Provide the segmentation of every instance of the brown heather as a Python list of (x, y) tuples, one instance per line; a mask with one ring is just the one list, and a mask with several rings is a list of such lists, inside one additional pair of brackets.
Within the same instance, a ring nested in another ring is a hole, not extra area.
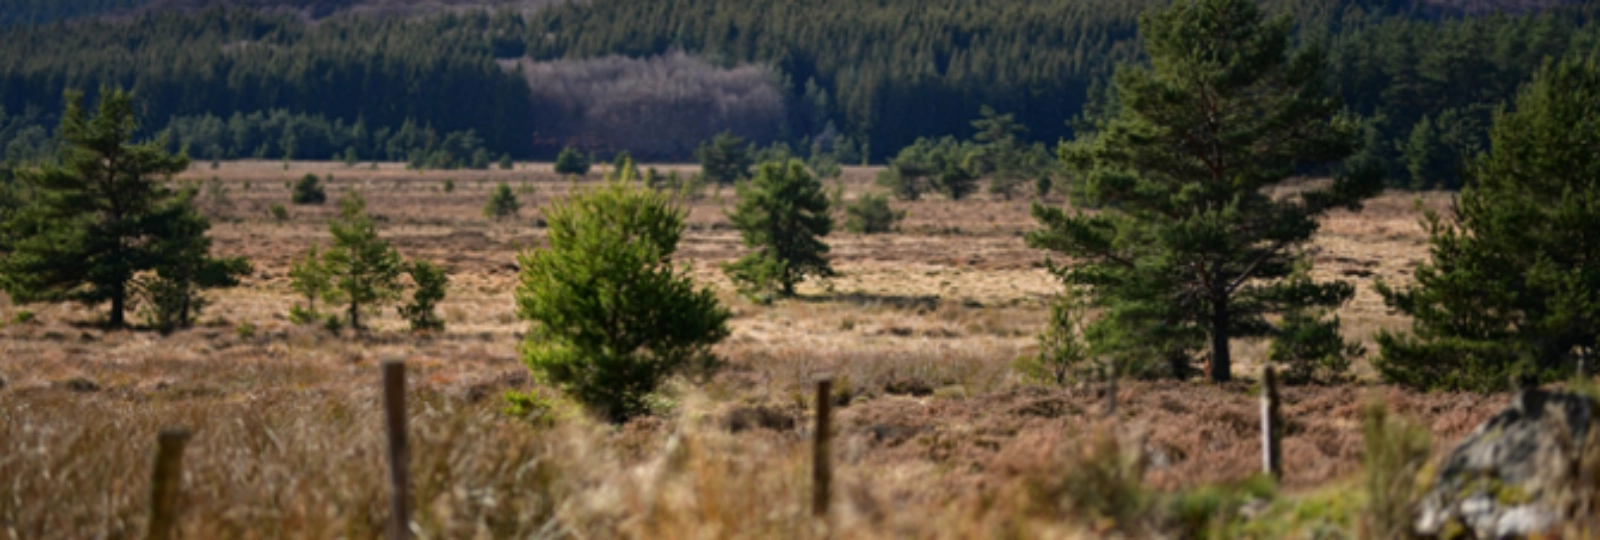
[[(559, 406), (552, 424), (529, 423), (500, 413), (502, 392), (534, 387), (515, 354), (524, 325), (512, 316), (516, 252), (542, 242), (535, 209), (572, 188), (541, 163), (506, 171), (419, 172), (316, 163), (240, 162), (192, 173), (197, 179), (217, 174), (229, 187), (227, 203), (211, 207), (218, 252), (251, 257), (258, 269), (239, 289), (217, 292), (200, 328), (166, 337), (150, 332), (103, 332), (90, 324), (100, 311), (70, 305), (0, 306), (0, 475), (0, 538), (143, 536), (156, 431), (186, 424), (196, 432), (185, 453), (181, 531), (187, 538), (370, 537), (381, 535), (388, 505), (377, 363), (392, 357), (409, 361), (414, 528), (427, 537), (723, 538), (929, 538), (1145, 536), (1167, 525), (1157, 495), (1243, 480), (1259, 469), (1258, 406), (1248, 383), (1129, 382), (1120, 386), (1117, 418), (1100, 420), (1104, 398), (1097, 383), (1058, 389), (1025, 384), (1011, 369), (1013, 359), (1030, 352), (1056, 284), (1020, 237), (1031, 225), (1026, 202), (928, 200), (895, 206), (911, 211), (898, 234), (831, 237), (838, 279), (801, 286), (802, 298), (763, 308), (738, 299), (716, 265), (739, 255), (739, 243), (722, 214), (732, 190), (692, 202), (689, 231), (678, 255), (734, 309), (733, 336), (717, 348), (729, 365), (706, 385), (675, 384), (664, 412), (617, 428), (594, 422), (569, 405)], [(443, 334), (413, 336), (392, 310), (374, 318), (375, 334), (359, 339), (289, 324), (288, 261), (324, 237), (331, 208), (295, 206), (287, 223), (276, 225), (267, 208), (289, 198), (284, 183), (308, 172), (334, 175), (329, 198), (349, 188), (363, 191), (382, 231), (406, 257), (432, 258), (452, 273)], [(1361, 410), (1373, 395), (1430, 430), (1438, 452), (1506, 402), (1505, 396), (1418, 394), (1362, 383), (1350, 386), (1285, 388), (1284, 491), (1290, 499), (1357, 484), (1362, 452)], [(1372, 202), (1365, 213), (1330, 216), (1316, 246), (1317, 275), (1355, 280), (1362, 291), (1340, 314), (1348, 336), (1367, 341), (1377, 329), (1403, 327), (1369, 289), (1374, 277), (1401, 283), (1426, 253), (1416, 207), (1442, 208), (1448, 196), (1391, 194)], [(811, 520), (809, 507), (811, 382), (820, 375), (836, 378), (835, 498), (832, 529)], [(492, 187), (500, 182), (537, 187), (518, 223), (490, 224), (479, 212)], [(1239, 376), (1254, 379), (1265, 345), (1241, 342)], [(871, 188), (872, 169), (846, 169), (847, 199)], [(35, 311), (34, 322), (10, 323), (24, 308)], [(451, 194), (436, 190), (447, 176), (457, 182)], [(1358, 376), (1369, 381), (1371, 369), (1358, 361)]]

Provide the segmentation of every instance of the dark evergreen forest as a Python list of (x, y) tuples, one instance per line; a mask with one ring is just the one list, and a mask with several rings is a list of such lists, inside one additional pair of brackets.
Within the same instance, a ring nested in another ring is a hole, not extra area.
[[(24, 1), (1, 7), (0, 71), (0, 148), (10, 160), (46, 156), (63, 90), (120, 86), (134, 91), (148, 133), (170, 128), (173, 143), (200, 158), (405, 159), (471, 143), (493, 155), (548, 158), (569, 144), (603, 155), (626, 149), (645, 159), (688, 159), (684, 143), (727, 129), (761, 144), (780, 141), (805, 150), (813, 140), (849, 137), (877, 161), (922, 137), (969, 136), (981, 105), (1014, 115), (1035, 142), (1072, 137), (1072, 119), (1096, 108), (1113, 64), (1140, 59), (1135, 32), (1139, 13), (1166, 0), (879, 0), (759, 0), (596, 0), (514, 10), (447, 11), (420, 17), (255, 9), (224, 5), (198, 9), (125, 11), (141, 0)], [(1343, 95), (1351, 112), (1370, 118), (1368, 155), (1386, 162), (1397, 185), (1411, 185), (1412, 172), (1450, 187), (1460, 155), (1483, 149), (1489, 117), (1545, 60), (1570, 55), (1600, 54), (1594, 3), (1514, 2), (1415, 2), (1411, 0), (1265, 0), (1268, 7), (1296, 18), (1300, 45), (1324, 48), (1331, 64), (1329, 85)], [(652, 132), (674, 144), (655, 146), (638, 135)]]

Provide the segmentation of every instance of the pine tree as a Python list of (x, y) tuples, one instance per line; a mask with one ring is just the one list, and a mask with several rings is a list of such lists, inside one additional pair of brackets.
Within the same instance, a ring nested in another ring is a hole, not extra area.
[(978, 145), (975, 158), (979, 165), (977, 173), (990, 175), (989, 192), (1000, 195), (1009, 201), (1018, 186), (1028, 179), (1026, 150), (1019, 136), (1028, 131), (1026, 127), (1016, 122), (1012, 114), (1000, 114), (992, 108), (986, 105), (980, 108), (980, 118), (971, 123), (977, 131), (973, 139)]
[(317, 321), (321, 316), (316, 307), (316, 302), (331, 293), (331, 280), (323, 263), (317, 247), (312, 245), (301, 259), (292, 263), (288, 273), (292, 290), (302, 295), (305, 299), (305, 305), (296, 304), (290, 308), (289, 319), (296, 324), (305, 324)]
[(1338, 115), (1340, 102), (1323, 90), (1323, 59), (1315, 48), (1286, 55), (1292, 22), (1284, 17), (1267, 20), (1250, 0), (1184, 0), (1141, 18), (1140, 31), (1152, 68), (1123, 67), (1115, 77), (1118, 109), (1094, 123), (1094, 131), (1061, 148), (1061, 159), (1080, 174), (1074, 202), (1105, 209), (1095, 215), (1035, 205), (1034, 214), (1044, 228), (1029, 234), (1028, 245), (1065, 254), (1074, 262), (1054, 269), (1067, 284), (1088, 286), (1092, 302), (1106, 313), (1087, 333), (1102, 353), (1128, 355), (1130, 347), (1169, 361), (1186, 358), (1202, 334), (1210, 339), (1210, 376), (1217, 381), (1230, 380), (1232, 338), (1265, 336), (1273, 329), (1264, 316), (1308, 305), (1338, 305), (1353, 292), (1349, 284), (1287, 281), (1318, 224), (1317, 218), (1332, 208), (1356, 208), (1379, 189), (1382, 176), (1365, 167), (1289, 197), (1272, 197), (1266, 191), (1311, 166), (1335, 164), (1359, 150), (1359, 122)]
[(830, 203), (821, 183), (811, 176), (802, 161), (792, 160), (785, 163), (769, 162), (761, 164), (753, 180), (737, 185), (738, 203), (728, 217), (741, 234), (744, 245), (757, 250), (723, 269), (745, 288), (764, 289), (775, 286), (786, 296), (794, 295), (794, 286), (808, 275), (826, 277), (834, 274), (826, 256), (830, 248), (819, 239), (830, 233), (834, 223), (829, 213)]
[(379, 238), (375, 222), (366, 213), (364, 199), (354, 191), (347, 193), (340, 201), (340, 216), (329, 224), (334, 244), (323, 254), (322, 265), (331, 281), (331, 286), (325, 298), (329, 303), (346, 304), (347, 321), (351, 328), (358, 331), (362, 330), (361, 316), (362, 312), (393, 300), (399, 295), (398, 279), (403, 267), (400, 255), (387, 241)]
[[(21, 180), (32, 190), (30, 204), (15, 213), (5, 227), (13, 238), (10, 252), (0, 264), (0, 283), (14, 300), (22, 302), (68, 300), (91, 304), (109, 301), (108, 323), (112, 328), (125, 326), (125, 311), (135, 290), (133, 280), (139, 273), (177, 264), (172, 253), (193, 254), (195, 249), (173, 249), (174, 243), (196, 242), (187, 246), (203, 251), (204, 221), (192, 221), (193, 206), (165, 185), (171, 176), (188, 168), (189, 158), (167, 154), (164, 139), (137, 144), (131, 142), (137, 128), (131, 95), (121, 90), (103, 89), (97, 114), (91, 118), (85, 110), (82, 93), (68, 92), (60, 132), (64, 142), (59, 165), (21, 172)], [(175, 229), (182, 229), (183, 238), (161, 241)]]
[(326, 194), (318, 175), (307, 173), (293, 185), (291, 196), (291, 203), (298, 205), (320, 205), (326, 201)]
[(161, 222), (151, 246), (158, 262), (153, 275), (135, 279), (142, 300), (145, 304), (147, 323), (162, 332), (191, 327), (201, 311), (208, 303), (201, 294), (202, 289), (232, 287), (239, 284), (239, 278), (251, 272), (251, 264), (243, 257), (215, 258), (210, 255), (211, 240), (206, 234), (209, 228), (209, 221), (194, 208), (195, 192), (188, 188), (167, 204), (175, 207), (170, 219)]
[(437, 304), (445, 298), (449, 279), (443, 267), (426, 260), (419, 260), (407, 265), (407, 271), (415, 286), (411, 302), (398, 308), (399, 314), (408, 321), (413, 332), (426, 331), (442, 331), (446, 325), (436, 312)]
[(524, 253), (518, 258), (521, 268), (516, 297), (518, 317), (534, 323), (521, 349), (522, 358), (532, 371), (618, 423), (645, 411), (645, 398), (672, 375), (696, 366), (708, 367), (716, 363), (710, 347), (728, 335), (729, 312), (720, 306), (711, 289), (697, 289), (687, 266), (675, 266), (672, 258), (684, 228), (685, 209), (672, 203), (670, 196), (638, 187), (632, 183), (612, 179), (603, 187), (579, 193), (557, 202), (543, 212), (549, 221), (549, 246)]
[(891, 207), (887, 195), (865, 193), (853, 203), (846, 206), (846, 216), (845, 227), (848, 231), (859, 234), (873, 234), (890, 232), (896, 228), (898, 224), (908, 213), (904, 210), (896, 210)]
[(589, 172), (591, 165), (587, 157), (574, 148), (569, 146), (564, 148), (559, 154), (554, 166), (554, 171), (559, 174), (566, 175), (584, 176)]
[(508, 183), (500, 182), (490, 196), (483, 210), (485, 217), (498, 221), (517, 215), (522, 205)]
[(1400, 289), (1378, 287), (1389, 306), (1414, 318), (1410, 333), (1380, 332), (1381, 357), (1374, 363), (1388, 380), (1416, 387), (1491, 390), (1505, 387), (1513, 374), (1548, 379), (1595, 372), (1597, 337), (1600, 333), (1600, 172), (1600, 67), (1593, 61), (1571, 60), (1546, 65), (1517, 97), (1514, 109), (1497, 114), (1490, 132), (1491, 148), (1466, 168), (1466, 186), (1450, 218), (1429, 213), (1423, 222), (1430, 234), (1431, 261), (1415, 270), (1416, 286)]
[(723, 132), (710, 141), (700, 146), (696, 151), (696, 155), (701, 164), (704, 177), (710, 181), (723, 184), (731, 184), (750, 177), (750, 171), (753, 161), (750, 150), (743, 139), (729, 132)]

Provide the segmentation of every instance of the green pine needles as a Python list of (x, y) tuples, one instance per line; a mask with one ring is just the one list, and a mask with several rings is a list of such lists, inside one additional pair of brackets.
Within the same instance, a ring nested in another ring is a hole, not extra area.
[(751, 149), (744, 139), (729, 132), (724, 132), (697, 148), (695, 154), (702, 166), (702, 174), (708, 181), (721, 184), (731, 184), (750, 177), (750, 169), (754, 161)]
[(195, 210), (193, 190), (175, 192), (167, 186), (171, 177), (189, 167), (190, 159), (165, 152), (166, 140), (131, 143), (137, 126), (131, 94), (121, 90), (102, 89), (97, 113), (92, 118), (85, 109), (81, 92), (68, 92), (60, 131), (63, 141), (59, 165), (16, 172), (20, 180), (31, 192), (26, 205), (12, 212), (5, 224), (7, 252), (0, 260), (0, 285), (19, 303), (71, 300), (90, 305), (110, 302), (107, 324), (114, 328), (126, 326), (125, 312), (135, 301), (144, 300), (148, 322), (164, 332), (191, 325), (204, 303), (200, 289), (234, 285), (251, 267), (242, 259), (217, 259), (210, 256), (209, 222)]
[(1513, 376), (1531, 376), (1544, 380), (1594, 374), (1600, 322), (1600, 155), (1600, 67), (1594, 60), (1571, 60), (1546, 65), (1517, 97), (1514, 108), (1497, 114), (1490, 132), (1491, 149), (1465, 168), (1465, 187), (1450, 219), (1431, 212), (1423, 222), (1430, 235), (1431, 262), (1417, 267), (1415, 287), (1397, 288), (1378, 285), (1388, 305), (1413, 318), (1411, 333), (1380, 332), (1381, 357), (1373, 363), (1388, 380), (1415, 387), (1488, 391), (1505, 388)]
[(445, 321), (437, 314), (436, 307), (445, 297), (449, 281), (447, 273), (443, 267), (426, 260), (419, 260), (407, 265), (406, 269), (415, 287), (410, 302), (398, 308), (399, 314), (407, 320), (413, 332), (432, 331), (444, 331)]
[(684, 229), (686, 210), (666, 196), (624, 180), (608, 180), (604, 186), (586, 190), (555, 202), (543, 212), (548, 222), (548, 246), (523, 253), (519, 258), (521, 270), (516, 296), (518, 318), (533, 322), (520, 351), (523, 361), (537, 377), (557, 386), (613, 422), (621, 422), (647, 411), (647, 400), (669, 377), (695, 368), (706, 369), (717, 363), (710, 347), (728, 335), (729, 312), (719, 304), (710, 288), (696, 288), (687, 266), (676, 266), (672, 258)]
[(582, 176), (587, 175), (591, 167), (589, 159), (576, 149), (572, 147), (565, 147), (559, 154), (554, 165), (554, 171), (558, 174), (569, 176)]
[(1275, 330), (1266, 316), (1303, 308), (1337, 306), (1350, 297), (1351, 285), (1290, 279), (1323, 214), (1335, 208), (1355, 209), (1382, 186), (1382, 173), (1370, 167), (1354, 167), (1322, 186), (1309, 186), (1288, 197), (1268, 193), (1308, 167), (1335, 167), (1360, 149), (1360, 122), (1339, 114), (1341, 103), (1324, 89), (1324, 61), (1315, 48), (1288, 54), (1292, 21), (1282, 17), (1267, 20), (1250, 0), (1183, 0), (1141, 19), (1140, 31), (1152, 67), (1126, 66), (1115, 73), (1115, 108), (1077, 140), (1060, 148), (1060, 158), (1077, 175), (1073, 198), (1077, 207), (1101, 207), (1097, 214), (1036, 205), (1033, 213), (1043, 228), (1028, 235), (1028, 245), (1065, 254), (1073, 262), (1053, 269), (1070, 286), (1086, 286), (1091, 305), (1102, 314), (1085, 332), (1097, 352), (1142, 361), (1165, 361), (1175, 372), (1183, 370), (1208, 338), (1210, 345), (1208, 372), (1214, 381), (1229, 381), (1231, 374), (1230, 339), (1268, 336)]
[[(406, 318), (413, 330), (443, 330), (443, 322), (433, 310), (444, 297), (448, 279), (442, 268), (427, 261), (404, 262), (396, 249), (378, 235), (376, 222), (367, 214), (365, 200), (353, 190), (340, 199), (340, 216), (328, 224), (333, 240), (332, 245), (320, 252), (316, 246), (311, 247), (302, 259), (292, 264), (290, 270), (291, 288), (306, 299), (304, 304), (291, 307), (290, 320), (298, 324), (321, 322), (328, 329), (335, 330), (346, 324), (358, 332), (367, 329), (362, 321), (366, 314), (399, 298), (401, 293), (400, 275), (404, 272), (409, 273), (416, 288), (411, 302), (399, 308), (400, 315)], [(329, 304), (342, 306), (345, 316), (342, 322), (337, 316), (320, 314), (316, 308), (318, 298)]]
[(497, 221), (501, 221), (508, 218), (515, 217), (519, 214), (522, 204), (518, 199), (512, 188), (505, 182), (500, 182), (492, 192), (483, 210), (484, 217)]
[(737, 186), (738, 204), (728, 217), (741, 234), (744, 244), (756, 250), (738, 261), (725, 265), (724, 270), (747, 293), (758, 294), (776, 290), (785, 296), (794, 296), (796, 285), (808, 276), (829, 277), (835, 274), (827, 258), (829, 247), (819, 239), (831, 232), (834, 223), (829, 212), (830, 202), (821, 183), (810, 174), (802, 161), (792, 159), (785, 162), (768, 162), (761, 164), (754, 178)]

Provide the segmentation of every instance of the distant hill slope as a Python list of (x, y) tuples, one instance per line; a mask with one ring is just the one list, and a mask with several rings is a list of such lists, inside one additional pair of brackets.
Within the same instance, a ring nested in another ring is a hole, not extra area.
[[(65, 89), (132, 88), (151, 131), (173, 126), (175, 137), (205, 157), (316, 158), (350, 155), (410, 158), (414, 148), (482, 146), (497, 154), (548, 158), (569, 144), (604, 155), (625, 149), (642, 158), (679, 159), (708, 134), (730, 129), (753, 141), (881, 160), (922, 137), (972, 136), (971, 120), (985, 106), (1014, 115), (1032, 141), (1049, 144), (1076, 136), (1070, 120), (1105, 104), (1106, 80), (1118, 65), (1142, 62), (1136, 24), (1141, 13), (1168, 0), (423, 0), (0, 0), (0, 16), (18, 20), (117, 12), (60, 26), (16, 26), (0, 31), (0, 151), (22, 159), (40, 146)], [(1491, 115), (1538, 66), (1552, 58), (1600, 51), (1600, 2), (1548, 0), (1262, 0), (1270, 12), (1291, 14), (1299, 25), (1299, 43), (1320, 45), (1328, 54), (1329, 84), (1368, 125), (1368, 156), (1385, 164), (1396, 184), (1455, 186), (1460, 159), (1482, 149)], [(1509, 10), (1509, 15), (1475, 16), (1487, 10)]]
[(193, 12), (215, 7), (236, 7), (297, 12), (311, 18), (322, 18), (338, 14), (410, 16), (473, 8), (508, 9), (525, 13), (541, 7), (566, 0), (4, 0), (0, 5), (0, 27), (51, 23), (63, 20), (102, 16), (117, 18), (150, 13)]
[(1480, 14), (1498, 11), (1521, 12), (1549, 8), (1567, 4), (1580, 4), (1583, 0), (1417, 0), (1416, 4), (1427, 10), (1449, 14)]
[[(0, 6), (0, 27), (47, 23), (70, 19), (99, 16), (121, 16), (159, 12), (192, 12), (220, 6), (294, 11), (310, 18), (321, 18), (341, 14), (410, 16), (473, 8), (508, 9), (525, 13), (553, 4), (565, 3), (569, 0), (5, 0)], [(1309, 10), (1343, 7), (1348, 4), (1381, 5), (1417, 10), (1434, 16), (1475, 15), (1498, 11), (1521, 12), (1571, 4), (1580, 4), (1585, 0), (1357, 0), (1302, 0), (1286, 2), (1274, 0), (1266, 4), (1298, 4)]]
[(125, 11), (147, 3), (151, 0), (6, 0), (0, 3), (0, 28), (18, 25), (40, 24), (75, 18), (96, 16), (108, 13)]
[(143, 0), (144, 4), (133, 13), (198, 11), (219, 6), (264, 9), (279, 9), (296, 11), (312, 18), (321, 18), (342, 14), (365, 15), (389, 15), (410, 16), (465, 9), (507, 9), (525, 13), (544, 6), (567, 0)]

